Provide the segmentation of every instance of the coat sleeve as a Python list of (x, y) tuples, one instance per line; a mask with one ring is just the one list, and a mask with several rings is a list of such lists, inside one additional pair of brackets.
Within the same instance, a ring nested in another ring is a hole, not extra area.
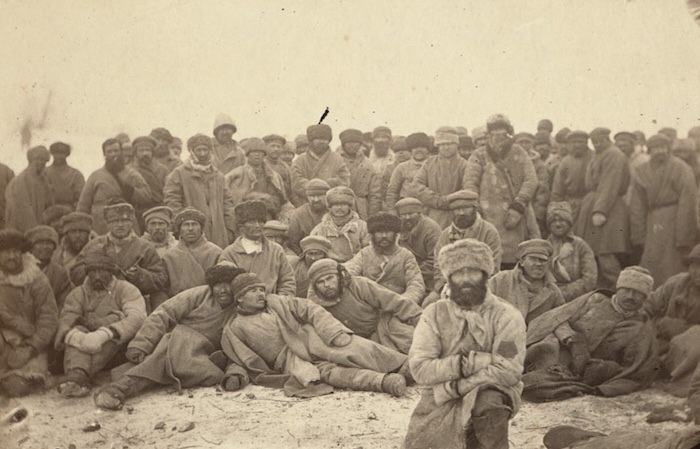
[(494, 271), (491, 275), (495, 274), (499, 272), (503, 254), (502, 244), (500, 235), (497, 230), (492, 230), (492, 232), (489, 232), (485, 243), (489, 246), (493, 253)]
[(362, 292), (362, 299), (373, 307), (383, 312), (387, 312), (398, 318), (401, 322), (406, 322), (422, 314), (422, 308), (415, 302), (406, 299), (394, 292), (368, 279), (364, 286), (360, 285), (361, 288), (366, 289), (366, 292)]
[(303, 172), (303, 168), (300, 164), (303, 162), (303, 158), (298, 158), (293, 161), (291, 166), (291, 170), (292, 188), (295, 194), (300, 198), (306, 200), (305, 187), (309, 180), (304, 176)]
[(403, 296), (419, 305), (425, 295), (425, 284), (419, 267), (414, 255), (412, 253), (408, 252), (404, 261), (404, 271), (407, 285)]
[(465, 190), (470, 190), (479, 194), (480, 192), (480, 185), (483, 173), (483, 166), (480, 160), (480, 154), (476, 153), (471, 156), (467, 161), (467, 164), (464, 175), (463, 184)]
[(132, 169), (126, 180), (126, 183), (133, 188), (132, 202), (138, 204), (147, 204), (153, 201), (153, 195), (149, 186), (141, 174)]
[(52, 341), (58, 326), (58, 312), (54, 295), (48, 280), (42, 272), (40, 277), (30, 284), (30, 293), (34, 302), (35, 316), (35, 321), (34, 323), (36, 331), (34, 335), (25, 340), (25, 342), (39, 351), (45, 349)]
[(593, 290), (597, 282), (598, 271), (594, 253), (590, 246), (586, 242), (581, 240), (578, 245), (579, 259), (581, 270), (581, 276), (580, 278), (560, 287), (565, 299), (569, 301)]
[(679, 176), (673, 178), (676, 186), (679, 196), (676, 220), (676, 227), (675, 231), (677, 248), (690, 248), (695, 245), (696, 240), (697, 224), (695, 218), (696, 188), (695, 178), (691, 169), (684, 164)]
[(338, 155), (340, 159), (336, 167), (335, 176), (326, 180), (331, 187), (342, 186), (350, 186), (350, 172), (345, 163), (342, 159), (342, 157)]
[(110, 328), (114, 328), (119, 335), (118, 344), (124, 344), (129, 342), (136, 334), (143, 324), (146, 317), (145, 301), (139, 290), (131, 284), (125, 283), (120, 286), (124, 288), (117, 297), (120, 302), (121, 308), (125, 315), (122, 319), (109, 325)]
[(438, 255), (443, 246), (445, 246), (448, 242), (448, 238), (444, 230), (440, 235), (434, 249), (434, 262), (433, 266), (434, 276), (433, 278), (434, 282), (434, 291), (439, 294), (447, 281), (443, 275), (442, 271), (440, 267)]
[(54, 344), (54, 348), (61, 351), (65, 346), (64, 339), (67, 332), (75, 326), (84, 314), (83, 309), (83, 303), (85, 300), (85, 293), (81, 285), (79, 287), (73, 290), (67, 297), (58, 320), (58, 326), (55, 337)]
[(394, 170), (390, 177), (386, 190), (385, 200), (386, 204), (386, 209), (389, 211), (394, 211), (396, 203), (399, 199), (401, 188), (404, 182), (403, 171), (398, 165)]
[(74, 173), (74, 176), (72, 185), (72, 189), (74, 201), (73, 206), (76, 206), (80, 198), (85, 185), (85, 179), (82, 173), (76, 170)]
[(556, 170), (552, 184), (551, 190), (550, 201), (555, 202), (564, 201), (566, 192), (565, 179), (565, 173), (567, 169), (566, 164), (560, 163)]
[(143, 249), (142, 257), (137, 266), (137, 270), (135, 276), (127, 280), (137, 286), (144, 293), (154, 293), (166, 290), (168, 283), (168, 276), (167, 269), (165, 265), (155, 249), (152, 245), (148, 245)]
[(597, 188), (592, 210), (593, 213), (601, 213), (608, 217), (621, 191), (626, 191), (624, 184), (629, 183), (630, 177), (629, 167), (625, 155), (613, 155), (607, 158), (601, 166), (602, 171)]
[(80, 194), (77, 206), (76, 211), (81, 212), (88, 214), (91, 214), (91, 209), (93, 204), (95, 191), (95, 176), (90, 176), (84, 186)]
[(223, 206), (224, 222), (226, 229), (234, 235), (238, 234), (237, 233), (235, 215), (234, 211), (236, 204), (234, 193), (228, 186), (229, 185), (224, 184), (223, 191)]
[(371, 175), (369, 186), (368, 197), (368, 216), (371, 216), (378, 212), (382, 210), (383, 197), (382, 192), (383, 192), (382, 187), (381, 178), (379, 174), (375, 173)]
[(648, 210), (648, 201), (645, 188), (639, 182), (636, 176), (632, 181), (631, 190), (632, 188), (629, 211), (630, 217), (630, 240), (633, 245), (644, 245), (646, 237), (646, 225)]
[(323, 307), (318, 305), (310, 300), (303, 298), (287, 297), (286, 302), (292, 314), (300, 323), (312, 325), (321, 339), (326, 345), (330, 346), (334, 338), (341, 334), (352, 334), (352, 332)]
[(525, 208), (533, 199), (539, 183), (537, 173), (532, 162), (525, 152), (524, 161), (522, 164), (523, 174), (523, 181), (519, 190), (515, 196), (514, 201), (520, 204)]
[(355, 276), (362, 276), (363, 260), (363, 252), (362, 250), (353, 256), (353, 258), (343, 264), (344, 268), (347, 270), (350, 275)]
[(438, 322), (435, 305), (431, 304), (426, 309), (418, 323), (414, 333), (412, 345), (409, 350), (408, 359), (410, 370), (417, 383), (423, 385), (431, 385), (456, 380), (461, 377), (461, 354), (456, 354), (440, 357), (443, 351), (440, 335), (440, 326), (446, 324)]
[(277, 256), (279, 265), (279, 271), (277, 283), (277, 294), (282, 295), (296, 296), (296, 282), (294, 272), (288, 259), (281, 248), (277, 248), (279, 249)]
[(171, 208), (175, 214), (179, 213), (184, 207), (184, 198), (182, 180), (180, 171), (176, 169), (171, 172), (167, 177), (164, 187), (164, 201), (165, 205)]
[(645, 302), (644, 306), (644, 310), (650, 318), (660, 318), (665, 315), (669, 304), (675, 292), (676, 280), (675, 276), (668, 279), (666, 282), (651, 293)]

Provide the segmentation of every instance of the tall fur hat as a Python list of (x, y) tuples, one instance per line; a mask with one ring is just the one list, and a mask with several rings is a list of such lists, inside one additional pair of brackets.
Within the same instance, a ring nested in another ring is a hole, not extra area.
[(265, 285), (256, 273), (243, 273), (238, 276), (232, 281), (231, 286), (231, 291), (235, 299), (239, 299), (243, 295), (250, 290), (257, 287), (261, 287), (265, 288)]
[(119, 271), (119, 267), (117, 263), (117, 256), (115, 252), (105, 245), (98, 244), (87, 248), (85, 251), (84, 261), (87, 272), (91, 269), (104, 269), (116, 275)]
[(438, 257), (440, 268), (444, 276), (448, 279), (455, 272), (465, 268), (477, 269), (485, 272), (488, 277), (494, 270), (493, 254), (491, 248), (483, 242), (475, 239), (467, 238), (444, 246), (440, 251)]
[(643, 293), (648, 296), (652, 291), (654, 280), (649, 270), (640, 266), (631, 266), (624, 269), (620, 274), (617, 281), (616, 286), (617, 289), (622, 288), (629, 288)]
[(355, 203), (355, 195), (353, 191), (349, 187), (345, 186), (337, 186), (332, 188), (326, 192), (326, 200), (328, 207), (332, 206), (334, 204), (347, 204), (353, 207)]
[(135, 213), (134, 209), (132, 205), (126, 202), (119, 202), (115, 201), (114, 204), (109, 204), (105, 206), (103, 210), (103, 214), (104, 218), (107, 223), (121, 219), (128, 219), (135, 222)]
[(312, 125), (307, 128), (307, 136), (309, 143), (315, 139), (322, 139), (326, 140), (330, 142), (332, 139), (332, 131), (331, 127), (325, 124), (319, 124), (315, 125)]
[(219, 264), (212, 266), (205, 271), (205, 278), (206, 284), (212, 287), (220, 283), (230, 283), (238, 276), (246, 272), (242, 269), (230, 263), (219, 263)]
[(71, 230), (84, 230), (89, 232), (92, 230), (93, 220), (92, 216), (88, 214), (81, 212), (71, 212), (61, 218), (62, 231), (66, 233)]
[(29, 242), (31, 246), (40, 241), (45, 240), (51, 241), (56, 248), (59, 242), (59, 238), (57, 233), (54, 228), (46, 225), (39, 225), (30, 229), (25, 232), (25, 237)]
[(367, 222), (367, 229), (370, 234), (378, 232), (390, 232), (399, 233), (401, 229), (401, 220), (397, 215), (384, 211), (380, 211), (368, 217)]
[(18, 249), (22, 252), (27, 252), (30, 248), (29, 242), (22, 233), (12, 228), (9, 228), (0, 230), (0, 250), (14, 249)]
[(503, 114), (498, 113), (491, 116), (487, 119), (486, 127), (488, 132), (498, 129), (506, 129), (509, 135), (514, 135), (514, 129), (508, 117)]
[(238, 203), (234, 209), (237, 224), (243, 224), (252, 220), (257, 220), (265, 223), (267, 220), (267, 212), (266, 205), (263, 201), (253, 200)]

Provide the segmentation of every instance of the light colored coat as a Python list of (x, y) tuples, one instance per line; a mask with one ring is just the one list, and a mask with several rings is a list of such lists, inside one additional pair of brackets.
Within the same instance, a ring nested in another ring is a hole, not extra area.
[(168, 272), (169, 281), (168, 296), (172, 297), (185, 290), (206, 284), (205, 275), (205, 271), (217, 263), (220, 256), (223, 250), (216, 245), (208, 241), (203, 234), (199, 240), (190, 246), (180, 241), (172, 248), (166, 251), (162, 257)]
[(416, 188), (418, 192), (418, 198), (427, 209), (426, 215), (435, 220), (443, 229), (451, 223), (451, 212), (447, 199), (448, 195), (465, 188), (465, 184), (467, 172), (467, 163), (457, 152), (452, 158), (446, 158), (441, 155), (432, 156), (425, 161), (413, 179)]
[(355, 208), (360, 218), (366, 221), (368, 217), (380, 211), (382, 207), (381, 178), (373, 166), (360, 150), (354, 160), (348, 158), (341, 149), (341, 153), (350, 173), (350, 187), (353, 191), (355, 195)]
[(38, 175), (29, 167), (10, 180), (5, 191), (6, 206), (4, 219), (6, 228), (13, 228), (23, 232), (43, 223), (43, 211), (54, 204), (52, 187), (45, 172)]
[(319, 158), (310, 150), (299, 156), (294, 159), (291, 166), (292, 176), (292, 187), (296, 195), (301, 199), (306, 200), (306, 196), (305, 187), (309, 180), (317, 178), (325, 180), (331, 187), (350, 185), (350, 173), (341, 155), (329, 149), (324, 155)]
[(347, 223), (340, 228), (335, 224), (329, 214), (325, 214), (321, 222), (312, 230), (310, 235), (326, 237), (331, 243), (331, 249), (329, 252), (328, 257), (342, 263), (348, 261), (364, 247), (370, 244), (370, 236), (368, 232), (366, 222), (360, 218), (356, 212), (352, 212), (353, 218)]

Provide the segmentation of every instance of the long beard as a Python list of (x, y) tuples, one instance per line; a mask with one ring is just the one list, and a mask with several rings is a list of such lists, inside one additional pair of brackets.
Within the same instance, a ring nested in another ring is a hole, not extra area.
[(487, 292), (487, 279), (485, 275), (484, 278), (478, 283), (474, 284), (466, 282), (461, 284), (456, 284), (451, 281), (448, 281), (450, 289), (450, 299), (459, 306), (466, 309), (472, 309), (484, 303)]
[(332, 295), (328, 295), (328, 296), (322, 292), (317, 288), (315, 284), (312, 283), (312, 286), (317, 295), (321, 298), (328, 301), (332, 301), (337, 299), (341, 297), (343, 293), (344, 289), (343, 281), (344, 280), (340, 279), (338, 288), (337, 293)]
[(113, 174), (118, 173), (124, 169), (125, 165), (125, 160), (123, 156), (124, 155), (120, 155), (114, 159), (106, 160), (105, 165), (106, 170)]
[(467, 229), (473, 225), (476, 220), (476, 216), (462, 215), (456, 215), (453, 221), (455, 225), (461, 229)]

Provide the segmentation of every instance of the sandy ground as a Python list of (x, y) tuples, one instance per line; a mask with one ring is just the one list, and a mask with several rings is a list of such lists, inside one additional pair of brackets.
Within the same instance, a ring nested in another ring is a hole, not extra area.
[[(421, 389), (412, 386), (405, 397), (397, 399), (381, 393), (338, 391), (331, 395), (303, 400), (285, 397), (282, 391), (252, 386), (231, 394), (212, 387), (182, 391), (182, 395), (169, 388), (160, 388), (127, 401), (124, 409), (117, 412), (103, 411), (94, 406), (92, 398), (65, 400), (52, 390), (20, 400), (31, 412), (19, 444), (7, 440), (0, 441), (0, 447), (81, 449), (92, 448), (114, 448), (119, 449), (149, 447), (166, 449), (213, 448), (312, 448), (385, 449), (400, 448), (412, 411), (419, 399)], [(653, 389), (617, 398), (581, 397), (556, 403), (542, 404), (525, 403), (511, 423), (510, 438), (512, 448), (542, 448), (542, 437), (548, 428), (558, 424), (571, 424), (585, 429), (605, 432), (621, 428), (661, 430), (678, 429), (688, 424), (669, 422), (650, 425), (644, 421), (650, 409), (660, 405), (683, 404), (683, 400)], [(82, 429), (96, 421), (101, 427), (89, 433)]]

